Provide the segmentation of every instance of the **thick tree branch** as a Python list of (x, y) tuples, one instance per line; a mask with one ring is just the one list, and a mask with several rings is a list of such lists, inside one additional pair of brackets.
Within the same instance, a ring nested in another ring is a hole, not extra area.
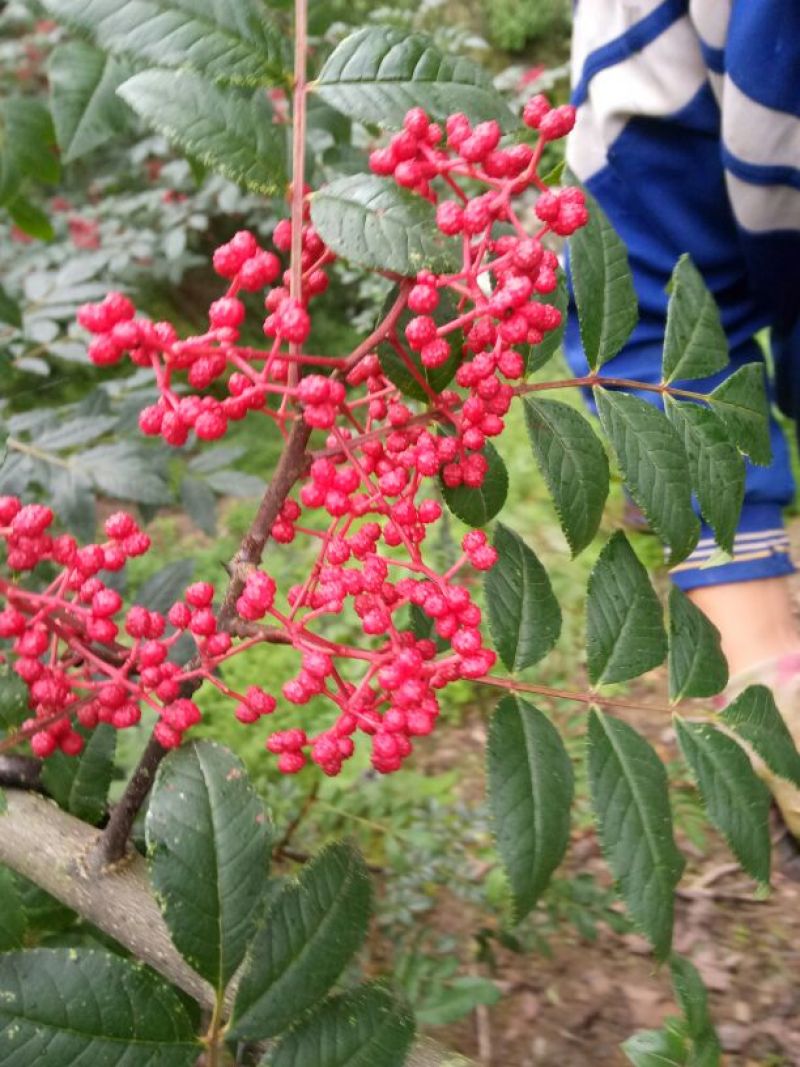
[[(190, 968), (176, 950), (150, 887), (145, 860), (136, 853), (127, 863), (105, 871), (103, 878), (92, 876), (82, 861), (95, 848), (101, 835), (98, 831), (64, 812), (53, 803), (33, 794), (13, 789), (6, 791), (7, 810), (0, 818), (0, 861), (39, 886), (113, 939), (209, 1010), (214, 1007), (214, 993), (210, 985)], [(476, 1067), (471, 1061), (423, 1039), (416, 1044), (406, 1067)]]
[(36, 791), (42, 791), (41, 778), (41, 762), (37, 759), (31, 757), (12, 755), (0, 755), (0, 787), (13, 787)]

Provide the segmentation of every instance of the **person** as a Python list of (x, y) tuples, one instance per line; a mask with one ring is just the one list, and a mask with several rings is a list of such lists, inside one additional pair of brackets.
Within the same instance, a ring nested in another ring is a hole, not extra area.
[[(769, 326), (775, 373), (770, 395), (788, 416), (800, 415), (800, 3), (784, 0), (577, 0), (574, 12), (572, 101), (577, 108), (576, 124), (567, 146), (567, 163), (604, 210), (627, 246), (640, 306), (640, 320), (622, 352), (602, 372), (649, 383), (659, 381), (669, 277), (678, 256), (688, 252), (717, 301), (730, 349), (730, 368), (721, 375), (690, 387), (709, 390), (743, 364), (764, 358), (755, 335)], [(786, 722), (800, 747), (800, 635), (788, 580), (794, 569), (782, 513), (795, 492), (787, 443), (775, 418), (771, 419), (772, 462), (765, 466), (747, 465), (744, 501), (732, 557), (721, 558), (711, 529), (704, 525), (695, 552), (671, 571), (672, 578), (718, 627), (731, 672), (728, 697), (754, 681), (771, 685)], [(793, 836), (800, 839), (800, 791), (761, 768)], [(566, 357), (577, 375), (587, 370), (574, 315), (565, 334)]]

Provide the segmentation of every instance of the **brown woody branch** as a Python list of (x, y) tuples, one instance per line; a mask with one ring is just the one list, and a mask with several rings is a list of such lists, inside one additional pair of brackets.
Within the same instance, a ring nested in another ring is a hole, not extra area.
[[(53, 803), (29, 792), (12, 789), (6, 793), (8, 810), (0, 816), (0, 861), (39, 886), (113, 939), (209, 1010), (214, 1008), (214, 990), (181, 957), (171, 941), (167, 927), (151, 890), (145, 860), (136, 853), (128, 862), (106, 870), (102, 878), (94, 877), (81, 861), (97, 848), (100, 832), (61, 810)], [(415, 1043), (406, 1067), (475, 1067), (475, 1063), (422, 1038)]]

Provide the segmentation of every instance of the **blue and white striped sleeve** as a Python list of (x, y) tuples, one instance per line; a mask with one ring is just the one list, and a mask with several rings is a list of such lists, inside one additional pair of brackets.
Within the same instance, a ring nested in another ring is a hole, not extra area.
[(789, 328), (798, 316), (800, 283), (800, 5), (794, 0), (694, 0), (691, 6), (712, 82), (719, 98), (721, 115), (721, 151), (728, 194), (739, 230), (753, 290), (770, 310), (773, 323), (781, 329)]
[[(659, 379), (670, 271), (681, 253), (690, 253), (717, 300), (730, 347), (731, 369), (762, 357), (753, 335), (772, 325), (782, 394), (800, 407), (800, 0), (581, 0), (576, 4), (573, 43), (573, 100), (579, 111), (567, 152), (569, 165), (602, 206), (627, 245), (640, 307), (640, 322), (607, 372), (647, 382)], [(794, 491), (785, 439), (773, 421), (771, 432), (774, 460), (768, 468), (748, 466), (745, 498), (734, 561), (716, 567), (713, 534), (706, 526), (698, 550), (674, 574), (683, 588), (786, 574), (792, 569), (780, 513)], [(586, 368), (575, 321), (568, 323), (564, 349), (577, 374)]]

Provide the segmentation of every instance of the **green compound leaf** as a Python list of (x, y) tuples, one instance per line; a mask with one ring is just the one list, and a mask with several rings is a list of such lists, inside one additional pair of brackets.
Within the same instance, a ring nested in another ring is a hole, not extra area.
[(750, 457), (753, 463), (767, 466), (772, 460), (772, 451), (769, 433), (768, 406), (765, 385), (765, 371), (762, 363), (753, 362), (742, 366), (708, 395), (707, 400), (728, 429), (730, 436), (740, 450)]
[(488, 469), (482, 485), (476, 489), (462, 485), (452, 489), (442, 484), (442, 493), (449, 510), (465, 523), (473, 527), (484, 526), (501, 511), (507, 497), (509, 480), (506, 466), (492, 444), (487, 442), (482, 451), (488, 462)]
[[(27, 927), (27, 922), (23, 905), (12, 872), (7, 868), (0, 865), (0, 953), (5, 952), (22, 947), (24, 937)], [(0, 818), (4, 810), (4, 799), (0, 797)], [(2, 1047), (2, 1038), (0, 1038), (0, 1047)]]
[(41, 781), (60, 807), (86, 822), (97, 825), (106, 813), (109, 788), (113, 777), (117, 732), (111, 725), (101, 723), (94, 729), (84, 733), (85, 744), (83, 750), (76, 756), (67, 756), (60, 752), (55, 753), (44, 762)]
[(589, 676), (592, 684), (618, 682), (638, 676), (662, 663), (667, 653), (667, 637), (664, 629), (662, 608), (644, 567), (636, 556), (624, 534), (617, 531), (602, 550), (589, 579), (587, 606), (587, 652)]
[(665, 409), (667, 416), (683, 442), (689, 466), (692, 487), (696, 495), (703, 517), (714, 531), (718, 544), (729, 553), (733, 553), (734, 539), (744, 497), (745, 477), (745, 463), (742, 455), (731, 440), (723, 422), (712, 409), (665, 396)]
[(209, 742), (194, 742), (171, 753), (158, 770), (146, 818), (146, 834), (152, 881), (174, 943), (186, 960), (221, 993), (242, 960), (263, 902), (268, 870), (268, 824), (262, 805), (249, 782), (242, 764), (229, 750)]
[(569, 249), (571, 276), (582, 342), (590, 368), (595, 371), (619, 352), (638, 321), (638, 305), (625, 246), (595, 200), (587, 192), (586, 197), (590, 221), (570, 238)]
[(274, 124), (271, 108), (263, 90), (248, 96), (235, 89), (224, 89), (189, 71), (148, 70), (133, 76), (118, 89), (119, 95), (148, 125), (157, 130), (187, 153), (215, 171), (255, 192), (268, 196), (282, 190), (286, 184), (285, 143), (281, 127)]
[(688, 255), (684, 254), (679, 259), (673, 271), (669, 287), (670, 297), (668, 304), (662, 370), (664, 383), (677, 379), (695, 379), (709, 376), (723, 369), (728, 364), (728, 342), (720, 321), (719, 310), (701, 275)]
[(485, 590), (492, 638), (504, 665), (511, 671), (520, 671), (542, 659), (557, 642), (561, 629), (561, 612), (546, 571), (536, 555), (519, 535), (504, 525), (497, 524), (493, 543), (498, 555), (497, 563), (485, 576)]
[(13, 1067), (29, 1064), (38, 1067), (60, 1067), (81, 1062), (102, 1067), (192, 1067), (202, 1050), (185, 1009), (175, 991), (150, 971), (112, 954), (66, 947), (0, 954), (0, 1066)]
[(699, 537), (700, 523), (692, 508), (689, 468), (683, 442), (662, 411), (637, 396), (595, 387), (594, 394), (601, 423), (612, 444), (627, 487), (660, 538), (670, 548), (670, 563), (674, 565), (686, 558), (695, 546)]
[[(420, 380), (424, 381), (434, 393), (440, 393), (450, 383), (461, 361), (461, 350), (463, 343), (462, 331), (453, 331), (447, 334), (445, 339), (451, 344), (451, 355), (445, 363), (437, 367), (427, 368), (422, 364), (419, 354), (411, 350), (405, 338), (405, 328), (414, 316), (406, 307), (398, 319), (392, 340), (384, 340), (378, 347), (378, 355), (383, 373), (406, 395), (427, 404), (430, 398)], [(459, 314), (455, 300), (447, 290), (441, 290), (439, 304), (432, 315), (438, 326), (442, 326), (454, 320)], [(395, 301), (398, 290), (394, 289), (388, 296), (381, 311), (380, 322), (384, 319)], [(410, 370), (409, 363), (414, 368), (415, 374)], [(399, 346), (405, 358), (397, 351)]]
[(436, 227), (434, 206), (430, 202), (399, 187), (394, 181), (372, 175), (356, 175), (336, 179), (311, 196), (311, 218), (323, 241), (338, 255), (363, 267), (391, 271), (404, 276), (413, 276), (425, 268), (441, 273), (457, 270), (460, 262), (459, 244), (453, 239), (445, 236)]
[(349, 845), (337, 844), (325, 849), (303, 869), (297, 881), (286, 885), (272, 902), (262, 925), (252, 941), (234, 1006), (229, 1037), (257, 1040), (279, 1034), (324, 997), (363, 942), (369, 920), (371, 892), (366, 868), (359, 854)]
[(235, 4), (220, 0), (44, 0), (44, 6), (55, 19), (91, 37), (101, 49), (114, 55), (127, 56), (146, 65), (170, 68), (190, 68), (201, 73), (211, 80), (253, 86), (285, 81), (288, 44), (284, 37), (267, 19), (266, 6), (257, 0), (236, 0)]
[(518, 127), (519, 122), (498, 90), (494, 88), (490, 75), (466, 58), (442, 52), (432, 40), (426, 36), (388, 27), (367, 27), (349, 36), (333, 51), (312, 87), (328, 104), (353, 119), (391, 129), (400, 129), (408, 109), (421, 106), (433, 119), (442, 121), (455, 112), (464, 112), (473, 123), (495, 119), (506, 130)]
[(706, 988), (697, 970), (689, 960), (674, 953), (669, 961), (674, 991), (686, 1024), (686, 1029), (692, 1045), (692, 1053), (688, 1062), (690, 1067), (719, 1067), (721, 1052), (721, 1046), (708, 1010), (708, 1000)]
[(669, 680), (670, 700), (675, 701), (688, 697), (708, 697), (720, 692), (728, 682), (728, 665), (721, 649), (719, 631), (682, 591), (673, 585), (670, 592), (669, 605)]
[(684, 861), (674, 842), (666, 771), (650, 744), (626, 723), (594, 710), (590, 713), (588, 735), (588, 767), (592, 801), (598, 822), (603, 850), (631, 916), (652, 943), (657, 958), (662, 959), (668, 955), (671, 943), (674, 911), (674, 891), (683, 871)]
[(800, 787), (800, 757), (792, 737), (777, 707), (771, 690), (763, 685), (750, 685), (721, 713), (721, 720), (749, 745), (773, 773)]
[(761, 884), (768, 884), (770, 869), (770, 840), (768, 819), (771, 794), (756, 775), (745, 752), (735, 741), (708, 724), (687, 723), (676, 716), (677, 737), (683, 754), (695, 778), (711, 822), (721, 831), (742, 867)]
[(48, 67), (50, 102), (58, 145), (64, 162), (71, 162), (101, 145), (125, 129), (128, 123), (129, 112), (116, 94), (117, 89), (132, 73), (129, 68), (104, 52), (84, 42), (73, 41), (58, 46), (51, 55)]
[(534, 456), (549, 489), (563, 530), (574, 556), (584, 549), (594, 538), (601, 519), (609, 488), (609, 470), (607, 457), (602, 444), (585, 418), (573, 408), (559, 401), (527, 397), (524, 404), (527, 429)]
[(325, 1001), (314, 1014), (293, 1028), (272, 1054), (263, 1061), (263, 1067), (346, 1067), (403, 1067), (415, 1032), (413, 1015), (406, 1006), (380, 985), (369, 984)]
[(568, 294), (566, 280), (563, 274), (560, 270), (556, 289), (551, 294), (537, 294), (537, 302), (552, 304), (561, 312), (562, 317), (560, 325), (554, 330), (547, 333), (540, 344), (529, 346), (526, 361), (526, 374), (534, 373), (546, 365), (562, 344), (568, 315)]
[(501, 700), (491, 722), (487, 755), (490, 800), (497, 846), (513, 892), (516, 919), (522, 919), (533, 908), (565, 854), (570, 837), (570, 809), (573, 797), (573, 775), (571, 762), (558, 732), (545, 715), (534, 706), (511, 694)]

